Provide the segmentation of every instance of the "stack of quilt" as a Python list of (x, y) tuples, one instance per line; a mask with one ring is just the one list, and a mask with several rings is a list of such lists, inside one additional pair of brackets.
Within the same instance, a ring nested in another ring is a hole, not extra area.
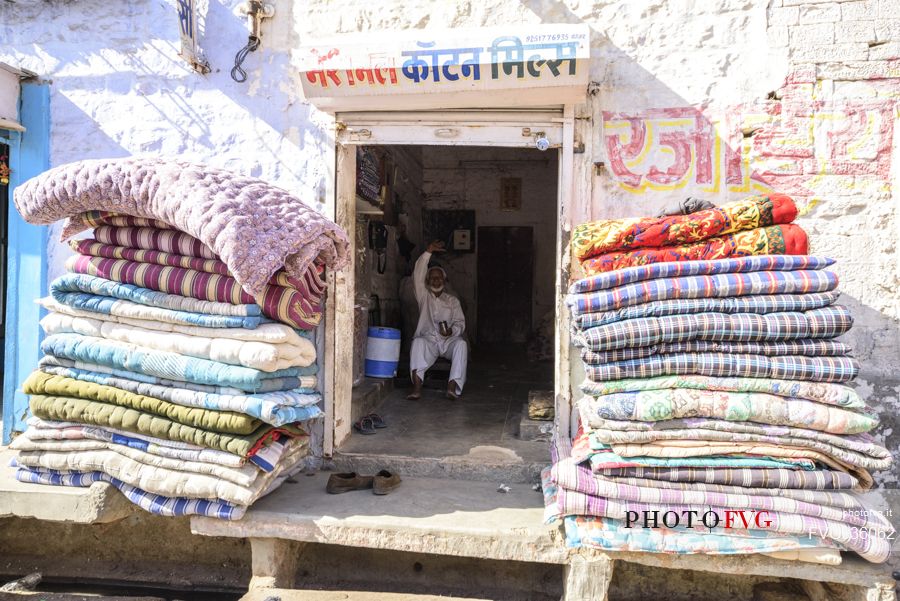
[(807, 236), (799, 226), (791, 223), (797, 216), (798, 210), (790, 196), (779, 194), (751, 197), (685, 215), (674, 215), (658, 218), (636, 218), (594, 221), (579, 225), (574, 229), (571, 244), (572, 252), (585, 276), (650, 263), (723, 258), (756, 255), (806, 255), (808, 247)]
[[(654, 262), (596, 273), (572, 284), (569, 297), (573, 343), (580, 348), (586, 374), (578, 407), (580, 426), (576, 439), (555, 441), (554, 464), (543, 473), (548, 521), (563, 519), (568, 543), (612, 550), (719, 554), (760, 553), (826, 563), (840, 563), (840, 550), (850, 550), (875, 563), (887, 560), (893, 528), (881, 514), (867, 508), (856, 493), (873, 486), (871, 471), (889, 468), (892, 457), (869, 433), (879, 422), (849, 383), (860, 367), (837, 337), (849, 330), (853, 320), (847, 309), (836, 304), (838, 277), (827, 269), (833, 260), (805, 255), (763, 255), (711, 260)], [(611, 254), (631, 252), (628, 243), (608, 249)]]
[(39, 301), (49, 312), (42, 320), (44, 358), (22, 387), (30, 397), (29, 429), (14, 440), (18, 480), (44, 484), (88, 487), (94, 481), (110, 482), (141, 508), (162, 515), (203, 515), (238, 520), (252, 503), (306, 465), (309, 421), (322, 417), (313, 330), (322, 318), (325, 268), (341, 268), (346, 262), (346, 235), (292, 196), (264, 183), (206, 167), (148, 159), (79, 162), (61, 167), (30, 181), (16, 191), (16, 206), (28, 222), (45, 223), (68, 217), (63, 237), (93, 227), (91, 238), (69, 241), (75, 253), (66, 263), (67, 273), (50, 284), (50, 296)]

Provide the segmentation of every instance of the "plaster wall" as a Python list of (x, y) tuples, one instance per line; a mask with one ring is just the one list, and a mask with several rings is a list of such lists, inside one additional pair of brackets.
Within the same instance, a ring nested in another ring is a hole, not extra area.
[[(802, 209), (798, 222), (810, 233), (812, 252), (835, 257), (845, 302), (854, 310), (858, 323), (849, 337), (863, 370), (856, 384), (882, 412), (884, 425), (878, 433), (896, 454), (900, 449), (900, 430), (895, 426), (900, 388), (900, 253), (900, 215), (897, 117), (900, 92), (900, 6), (894, 0), (806, 1), (801, 0), (631, 1), (532, 0), (440, 1), (413, 0), (372, 3), (349, 0), (276, 1), (276, 18), (263, 24), (263, 46), (247, 58), (248, 82), (238, 85), (229, 76), (235, 52), (246, 42), (248, 30), (236, 10), (238, 0), (203, 0), (200, 4), (200, 42), (214, 70), (208, 75), (197, 75), (178, 56), (179, 34), (174, 0), (142, 2), (52, 0), (0, 3), (0, 60), (51, 79), (52, 165), (83, 158), (152, 154), (202, 161), (267, 179), (298, 194), (307, 203), (323, 210), (331, 188), (334, 160), (330, 118), (304, 103), (292, 61), (301, 42), (332, 34), (387, 30), (455, 28), (530, 23), (585, 23), (591, 26), (591, 84), (587, 104), (578, 108), (576, 134), (586, 151), (576, 159), (591, 167), (577, 181), (578, 203), (567, 217), (572, 224), (590, 218), (653, 214), (664, 204), (695, 194), (718, 203), (771, 189), (793, 195)], [(66, 249), (50, 246), (50, 277), (60, 274)], [(885, 484), (897, 484), (895, 472), (880, 476)]]

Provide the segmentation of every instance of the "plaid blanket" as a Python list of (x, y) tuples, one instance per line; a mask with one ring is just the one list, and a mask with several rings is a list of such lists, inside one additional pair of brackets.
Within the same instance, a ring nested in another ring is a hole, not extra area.
[(586, 374), (589, 379), (596, 382), (629, 378), (649, 378), (658, 376), (691, 374), (711, 376), (788, 379), (806, 380), (816, 382), (844, 383), (851, 381), (859, 374), (859, 363), (850, 357), (814, 357), (792, 356), (736, 355), (720, 353), (676, 353), (597, 365), (586, 365)]
[[(137, 486), (151, 493), (174, 497), (215, 499), (238, 505), (251, 505), (277, 475), (278, 471), (266, 472), (257, 470), (255, 478), (248, 484), (238, 484), (214, 475), (202, 474), (192, 470), (191, 465), (181, 462), (181, 467), (173, 469), (162, 465), (151, 456), (142, 453), (134, 456), (127, 456), (112, 450), (98, 450), (68, 451), (19, 451), (16, 458), (18, 466), (55, 470), (90, 471), (100, 471), (133, 486)], [(286, 466), (305, 462), (307, 447), (305, 438), (288, 441), (280, 463)]]
[(875, 416), (815, 402), (755, 392), (724, 392), (680, 389), (664, 389), (610, 394), (594, 398), (589, 396), (583, 397), (578, 404), (583, 423), (592, 428), (597, 426), (595, 417), (607, 420), (633, 420), (647, 422), (699, 417), (740, 422), (748, 421), (766, 424), (797, 427), (837, 434), (853, 434), (870, 431), (879, 424)]
[[(666, 489), (686, 491), (700, 491), (714, 494), (753, 495), (775, 497), (845, 509), (851, 509), (860, 506), (859, 495), (839, 490), (827, 490), (792, 488), (788, 489), (757, 487), (748, 487), (737, 485), (710, 484), (702, 482), (679, 482), (648, 478), (608, 476), (590, 471), (590, 477), (604, 480), (628, 486), (651, 487), (660, 490), (662, 495)], [(567, 488), (589, 493), (591, 489), (582, 490), (577, 483), (578, 479), (572, 480), (571, 476), (580, 475), (567, 469), (559, 471), (560, 478), (566, 473), (570, 478), (561, 484)], [(790, 474), (807, 474), (812, 472), (786, 470)], [(555, 468), (566, 462), (564, 461), (553, 466)]]
[(837, 448), (850, 450), (856, 453), (879, 460), (890, 460), (891, 456), (889, 451), (875, 441), (874, 437), (867, 433), (847, 434), (831, 434), (826, 432), (804, 428), (748, 422), (730, 421), (711, 418), (695, 417), (656, 421), (612, 420), (595, 417), (590, 418), (592, 425), (586, 432), (591, 436), (605, 443), (620, 442), (644, 442), (664, 438), (683, 438), (736, 439), (749, 435), (770, 439), (810, 440), (821, 441)]
[(99, 471), (79, 472), (19, 467), (15, 475), (17, 480), (28, 483), (60, 486), (89, 487), (95, 482), (108, 482), (117, 488), (131, 502), (147, 512), (167, 517), (194, 515), (230, 520), (239, 520), (246, 512), (247, 507), (216, 500), (178, 498), (149, 493), (139, 488), (132, 486)]
[(756, 295), (725, 298), (706, 298), (654, 301), (610, 311), (582, 314), (573, 318), (573, 330), (586, 329), (620, 321), (648, 317), (661, 317), (671, 315), (703, 313), (749, 313), (764, 314), (780, 312), (808, 311), (832, 305), (840, 295), (838, 291), (821, 293), (765, 295)]
[(797, 216), (797, 209), (792, 199), (785, 195), (776, 194), (767, 196), (754, 196), (690, 214), (656, 218), (637, 218), (595, 221), (579, 225), (573, 230), (571, 246), (574, 256), (580, 260), (607, 252), (647, 247), (670, 246), (705, 240), (715, 236), (777, 224), (790, 223)]
[(686, 483), (693, 485), (697, 483), (747, 487), (763, 487), (783, 491), (787, 489), (828, 490), (851, 490), (859, 488), (859, 481), (849, 474), (830, 470), (817, 470), (807, 471), (788, 469), (730, 468), (650, 467), (639, 466), (601, 469), (598, 473), (613, 478), (638, 478), (656, 480), (661, 482)]
[(780, 512), (818, 517), (825, 519), (842, 520), (857, 527), (884, 530), (892, 529), (890, 523), (882, 516), (866, 509), (856, 496), (848, 493), (833, 493), (802, 491), (813, 497), (815, 502), (771, 493), (772, 491), (755, 492), (751, 489), (732, 487), (727, 491), (713, 491), (690, 487), (679, 488), (661, 487), (653, 480), (637, 481), (633, 484), (596, 475), (586, 466), (566, 459), (555, 464), (550, 470), (549, 479), (563, 491), (581, 493), (588, 496), (647, 503), (695, 505), (712, 504), (725, 507), (754, 509), (760, 511)]
[(853, 319), (848, 309), (836, 305), (804, 312), (790, 312), (762, 314), (740, 313), (736, 314), (706, 313), (641, 318), (628, 320), (584, 330), (575, 337), (574, 343), (578, 346), (597, 351), (645, 347), (657, 344), (700, 340), (720, 342), (769, 342), (800, 339), (834, 338), (847, 332), (852, 327)]
[(845, 344), (829, 340), (815, 340), (804, 339), (784, 342), (739, 343), (701, 341), (694, 341), (658, 344), (650, 346), (595, 352), (586, 349), (582, 351), (582, 359), (587, 364), (601, 364), (642, 358), (651, 356), (678, 353), (705, 353), (710, 352), (734, 354), (746, 354), (776, 356), (788, 355), (821, 356), (841, 356), (851, 353), (851, 347)]
[(727, 533), (691, 530), (684, 528), (626, 529), (622, 521), (604, 517), (586, 516), (568, 516), (563, 519), (566, 545), (573, 548), (582, 547), (593, 548), (609, 551), (679, 554), (730, 555), (761, 554), (783, 559), (838, 565), (841, 561), (839, 547), (818, 537), (779, 535), (757, 530), (751, 530), (736, 534), (732, 530)]
[(314, 301), (305, 297), (296, 289), (266, 284), (259, 297), (255, 298), (245, 292), (234, 278), (195, 270), (115, 259), (109, 259), (76, 254), (66, 262), (66, 269), (71, 272), (86, 274), (171, 294), (208, 301), (237, 304), (250, 304), (256, 302), (267, 316), (300, 329), (310, 329), (315, 327), (321, 319), (321, 307)]
[(251, 486), (261, 474), (261, 470), (249, 461), (234, 467), (211, 462), (193, 461), (189, 459), (167, 457), (125, 444), (109, 441), (84, 438), (78, 439), (72, 438), (56, 439), (42, 438), (32, 439), (27, 431), (15, 438), (10, 446), (12, 450), (36, 453), (48, 452), (53, 453), (72, 453), (108, 451), (130, 458), (142, 464), (162, 467), (172, 470), (195, 473), (224, 480), (240, 486)]
[[(834, 543), (815, 537), (783, 535), (762, 530), (703, 530), (682, 525), (671, 529), (660, 523), (658, 528), (626, 528), (623, 521), (603, 517), (589, 516), (564, 516), (567, 547), (589, 546), (607, 550), (693, 554), (725, 554), (798, 552), (805, 551), (813, 554), (805, 559), (825, 560), (827, 552), (834, 552), (837, 547)], [(549, 467), (542, 472), (542, 484), (545, 506), (545, 518), (547, 523), (552, 523), (561, 518), (559, 506), (559, 487), (551, 480)], [(840, 561), (839, 553), (836, 559)]]
[(690, 390), (756, 392), (801, 399), (847, 408), (866, 408), (865, 403), (856, 391), (847, 386), (829, 383), (817, 383), (784, 379), (762, 378), (728, 378), (691, 375), (677, 375), (650, 378), (628, 379), (600, 382), (584, 381), (580, 388), (586, 395), (597, 396), (616, 393), (649, 390), (684, 389)]
[(834, 265), (834, 260), (825, 257), (784, 255), (761, 255), (735, 258), (712, 260), (664, 262), (627, 268), (595, 275), (578, 280), (570, 286), (569, 293), (576, 294), (617, 287), (631, 283), (648, 280), (699, 275), (713, 275), (727, 273), (739, 273), (759, 271), (782, 271), (819, 270)]
[[(870, 471), (888, 469), (891, 465), (891, 456), (883, 447), (878, 449), (878, 456), (861, 452), (812, 436), (772, 435), (701, 429), (648, 431), (617, 431), (593, 429), (589, 433), (590, 439), (600, 445), (606, 445), (622, 456), (684, 456), (673, 451), (689, 451), (692, 456), (746, 453), (763, 454), (765, 449), (776, 446), (792, 449), (810, 450), (832, 458), (839, 463), (862, 468)], [(665, 453), (667, 449), (674, 452)]]
[[(856, 552), (869, 561), (879, 563), (886, 561), (890, 554), (891, 544), (887, 537), (892, 536), (894, 529), (890, 527), (869, 530), (849, 524), (844, 520), (777, 511), (769, 511), (765, 516), (766, 521), (760, 524), (764, 530), (784, 535), (807, 536), (812, 532), (822, 532), (826, 538), (843, 547)], [(680, 514), (693, 511), (699, 517), (710, 511), (723, 517), (729, 509), (739, 509), (714, 503), (696, 505), (673, 503), (646, 502), (600, 497), (559, 489), (558, 494), (559, 515), (595, 516), (624, 520), (629, 512), (664, 512), (671, 511)], [(695, 527), (704, 528), (703, 524), (695, 522)]]
[(609, 289), (568, 296), (567, 302), (574, 316), (623, 308), (655, 301), (675, 299), (720, 298), (755, 295), (810, 293), (828, 292), (837, 288), (838, 278), (833, 272), (801, 270), (797, 271), (771, 271), (665, 278), (628, 284)]
[(709, 260), (759, 255), (805, 255), (808, 251), (808, 240), (806, 234), (799, 226), (791, 224), (758, 228), (715, 237), (698, 242), (683, 245), (612, 252), (582, 260), (581, 268), (585, 275), (590, 275), (635, 266), (663, 262), (699, 260)]

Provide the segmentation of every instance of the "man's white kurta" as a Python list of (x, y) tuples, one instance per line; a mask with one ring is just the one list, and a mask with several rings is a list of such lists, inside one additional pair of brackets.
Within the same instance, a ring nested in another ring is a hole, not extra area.
[[(425, 373), (440, 356), (451, 360), (450, 380), (458, 383), (457, 393), (461, 392), (465, 382), (467, 362), (467, 342), (462, 336), (465, 331), (465, 319), (458, 299), (445, 292), (438, 297), (430, 291), (425, 281), (432, 252), (424, 252), (417, 260), (412, 276), (415, 293), (419, 308), (419, 318), (411, 350), (410, 367), (412, 373), (423, 379)], [(442, 320), (451, 327), (452, 335), (448, 337), (441, 336), (439, 324)]]

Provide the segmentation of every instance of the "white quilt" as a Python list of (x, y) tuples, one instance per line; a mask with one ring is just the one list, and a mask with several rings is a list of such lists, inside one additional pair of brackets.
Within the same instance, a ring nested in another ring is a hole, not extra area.
[(61, 312), (53, 312), (44, 317), (40, 323), (47, 335), (74, 333), (132, 344), (159, 351), (169, 352), (272, 372), (292, 367), (307, 367), (316, 361), (315, 347), (311, 341), (300, 336), (290, 328), (281, 324), (261, 324), (257, 329), (227, 328), (208, 328), (162, 323), (134, 325), (113, 320), (98, 319), (99, 313), (88, 316), (76, 316)]
[[(250, 486), (242, 486), (210, 475), (170, 469), (149, 465), (109, 450), (92, 450), (73, 452), (39, 451), (19, 451), (16, 461), (22, 466), (57, 470), (100, 471), (147, 492), (173, 497), (216, 499), (240, 505), (251, 505), (267, 488), (278, 472), (261, 473)], [(305, 459), (307, 438), (291, 439), (287, 444), (289, 448), (281, 458), (280, 464), (287, 466)]]
[(10, 448), (19, 451), (40, 451), (64, 453), (73, 453), (89, 451), (111, 451), (143, 464), (172, 470), (206, 475), (222, 479), (244, 487), (251, 486), (258, 476), (264, 473), (253, 464), (248, 463), (241, 467), (228, 467), (212, 463), (164, 457), (127, 446), (105, 441), (85, 439), (60, 440), (38, 439), (31, 439), (27, 432), (12, 441)]

